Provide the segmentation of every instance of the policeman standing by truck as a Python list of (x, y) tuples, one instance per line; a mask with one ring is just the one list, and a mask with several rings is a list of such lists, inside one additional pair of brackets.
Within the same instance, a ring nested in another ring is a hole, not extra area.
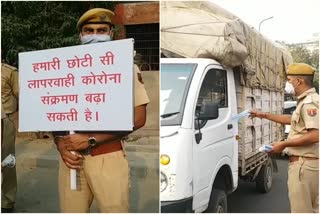
[(297, 97), (297, 107), (292, 115), (276, 115), (263, 112), (251, 111), (251, 117), (255, 117), (267, 119), (282, 124), (291, 124), (291, 128), (288, 137), (287, 141), (275, 142), (272, 143), (273, 148), (269, 153), (279, 153), (283, 152), (289, 156), (288, 181), (288, 194), (291, 208), (291, 212), (296, 213), (319, 213), (319, 111), (319, 97), (312, 85), (315, 69), (308, 65), (303, 63), (294, 63), (288, 66), (287, 73), (287, 77), (288, 83), (286, 89), (289, 93), (294, 93)]

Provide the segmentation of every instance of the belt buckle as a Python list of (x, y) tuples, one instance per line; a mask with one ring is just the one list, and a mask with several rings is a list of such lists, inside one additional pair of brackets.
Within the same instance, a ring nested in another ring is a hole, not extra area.
[(80, 154), (85, 155), (91, 155), (91, 147), (89, 146), (88, 148), (83, 150), (79, 151)]

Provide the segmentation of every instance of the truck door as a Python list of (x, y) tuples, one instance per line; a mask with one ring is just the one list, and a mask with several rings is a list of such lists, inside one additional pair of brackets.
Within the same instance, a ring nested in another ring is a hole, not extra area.
[[(231, 164), (233, 153), (234, 139), (233, 126), (231, 116), (230, 99), (237, 99), (234, 97), (232, 98), (228, 96), (228, 74), (226, 70), (212, 68), (208, 68), (203, 76), (197, 100), (197, 108), (195, 114), (193, 153), (193, 174), (194, 178), (193, 189), (193, 209), (195, 210), (207, 204), (209, 200), (211, 191), (211, 181), (213, 178), (213, 174), (219, 164), (228, 160)], [(216, 118), (207, 120), (198, 121), (197, 118), (198, 112), (205, 111), (204, 109), (209, 106), (213, 108), (217, 108), (217, 114)]]

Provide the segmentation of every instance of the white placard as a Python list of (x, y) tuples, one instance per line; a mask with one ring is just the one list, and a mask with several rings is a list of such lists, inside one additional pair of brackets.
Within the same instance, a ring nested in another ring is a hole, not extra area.
[(133, 38), (123, 40), (76, 46), (38, 51), (19, 53), (19, 82), (20, 88), (19, 111), (19, 131), (33, 131), (94, 130), (132, 130), (133, 126)]

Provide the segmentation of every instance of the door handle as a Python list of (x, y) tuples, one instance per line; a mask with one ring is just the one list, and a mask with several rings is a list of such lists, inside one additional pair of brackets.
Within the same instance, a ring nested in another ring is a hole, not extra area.
[(227, 127), (228, 130), (233, 128), (233, 125), (232, 124), (228, 124)]

